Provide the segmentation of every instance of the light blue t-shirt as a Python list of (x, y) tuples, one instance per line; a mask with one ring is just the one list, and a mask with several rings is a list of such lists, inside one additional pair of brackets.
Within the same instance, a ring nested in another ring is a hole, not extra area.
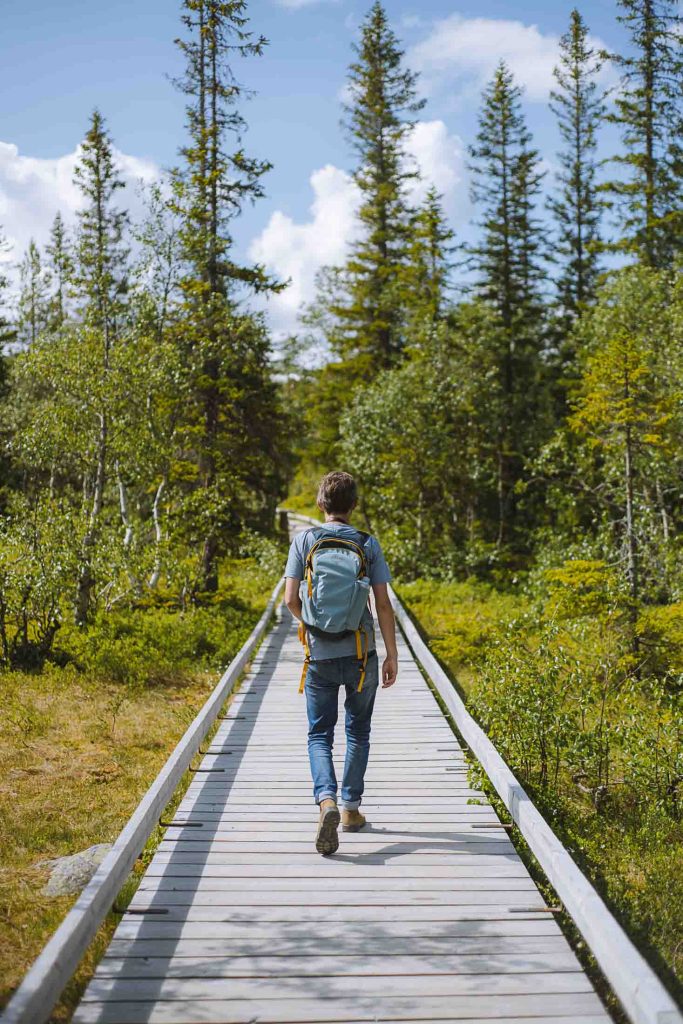
[[(356, 640), (354, 634), (335, 640), (314, 636), (309, 632), (309, 646), (312, 660), (319, 660), (356, 655)], [(315, 541), (313, 533), (319, 526), (295, 535), (291, 544), (284, 575), (300, 581), (303, 579), (306, 558)], [(391, 582), (391, 575), (378, 540), (370, 535), (365, 545), (368, 574), (371, 585)], [(340, 536), (356, 540), (358, 531), (348, 524), (337, 522), (320, 523), (320, 527)], [(375, 649), (374, 622), (370, 609), (366, 606), (360, 626), (366, 630), (369, 638), (369, 650)]]

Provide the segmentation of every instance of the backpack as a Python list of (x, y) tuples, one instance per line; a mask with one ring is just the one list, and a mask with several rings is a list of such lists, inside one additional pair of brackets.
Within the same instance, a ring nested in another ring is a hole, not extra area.
[[(356, 637), (356, 649), (361, 668), (358, 690), (362, 690), (368, 653), (369, 638), (366, 631), (360, 625), (364, 611), (369, 599), (370, 584), (364, 547), (370, 535), (361, 531), (355, 531), (360, 542), (339, 536), (321, 528), (315, 528), (311, 531), (314, 541), (306, 558), (303, 580), (300, 585), (300, 596), (302, 604), (302, 621), (299, 626), (299, 638), (304, 646), (305, 658), (299, 691), (303, 691), (310, 658), (307, 634), (332, 639), (340, 639), (354, 633)], [(365, 648), (364, 652), (361, 634), (365, 635)]]

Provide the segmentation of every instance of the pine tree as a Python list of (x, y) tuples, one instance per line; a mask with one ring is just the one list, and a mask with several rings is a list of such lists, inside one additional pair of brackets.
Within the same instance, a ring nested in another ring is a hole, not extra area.
[(348, 89), (351, 99), (345, 107), (345, 126), (358, 162), (353, 177), (361, 193), (360, 217), (361, 237), (352, 247), (344, 271), (343, 293), (329, 307), (336, 324), (334, 344), (342, 356), (367, 355), (373, 372), (394, 362), (405, 344), (405, 281), (410, 232), (411, 209), (407, 195), (407, 186), (417, 178), (417, 172), (408, 162), (406, 142), (414, 124), (413, 116), (424, 106), (424, 100), (417, 99), (417, 76), (403, 65), (404, 56), (381, 3), (376, 0), (363, 23), (360, 43), (353, 46), (358, 58), (351, 63)]
[(79, 211), (74, 280), (74, 285), (79, 294), (81, 310), (91, 326), (102, 332), (105, 362), (116, 336), (124, 310), (127, 287), (127, 267), (128, 251), (124, 239), (128, 224), (128, 214), (115, 206), (116, 195), (125, 185), (114, 162), (112, 141), (100, 112), (96, 109), (92, 115), (89, 129), (82, 145), (80, 159), (75, 170), (74, 180), (85, 200), (85, 207)]
[(81, 556), (81, 565), (76, 602), (76, 622), (82, 625), (87, 621), (93, 584), (92, 555), (103, 507), (109, 460), (110, 434), (110, 418), (105, 397), (106, 382), (110, 373), (112, 349), (120, 333), (125, 310), (125, 294), (127, 287), (127, 251), (124, 240), (128, 215), (114, 205), (117, 192), (124, 187), (114, 162), (112, 143), (101, 114), (95, 109), (73, 177), (86, 202), (78, 215), (79, 221), (73, 286), (77, 289), (84, 330), (97, 338), (99, 349), (98, 361), (102, 390), (98, 419), (99, 425), (92, 470), (86, 473), (83, 492), (89, 496), (89, 509)]
[(456, 233), (447, 225), (442, 205), (442, 198), (434, 186), (430, 186), (423, 202), (416, 210), (411, 223), (410, 243), (408, 249), (408, 287), (409, 293), (408, 318), (408, 341), (413, 343), (415, 332), (425, 329), (429, 331), (444, 317), (449, 295), (453, 265), (451, 255), (457, 247), (452, 243)]
[(53, 284), (53, 290), (50, 303), (50, 325), (52, 329), (57, 330), (63, 326), (67, 315), (67, 285), (73, 274), (73, 256), (69, 239), (61, 214), (57, 212), (51, 229), (50, 238), (45, 250), (49, 260), (48, 266)]
[(498, 544), (508, 542), (515, 509), (514, 487), (520, 476), (523, 460), (530, 448), (541, 397), (539, 382), (543, 308), (540, 294), (542, 243), (541, 227), (534, 210), (542, 179), (538, 152), (530, 146), (532, 141), (521, 111), (521, 92), (504, 62), (500, 63), (484, 93), (476, 144), (470, 147), (473, 201), (483, 207), (481, 242), (469, 248), (469, 259), (475, 275), (475, 291), (495, 309), (500, 327), (497, 333), (498, 363), (503, 397), (502, 412), (497, 428), (496, 451), (498, 482)]
[(670, 265), (683, 248), (683, 86), (682, 19), (673, 0), (618, 0), (623, 13), (619, 19), (629, 32), (633, 53), (627, 55), (608, 55), (623, 74), (622, 87), (616, 97), (615, 109), (608, 119), (620, 127), (626, 152), (613, 157), (612, 162), (626, 171), (626, 178), (615, 179), (605, 185), (620, 217), (621, 235), (608, 246), (614, 251), (632, 254), (646, 266), (663, 268)]
[[(218, 584), (217, 560), (222, 539), (240, 528), (236, 484), (239, 480), (237, 440), (249, 435), (243, 417), (251, 399), (252, 411), (260, 407), (264, 429), (273, 422), (272, 409), (264, 399), (272, 397), (262, 349), (262, 331), (237, 309), (243, 292), (269, 293), (284, 287), (259, 266), (235, 263), (230, 226), (246, 202), (254, 202), (264, 194), (261, 180), (272, 164), (247, 156), (241, 139), (247, 125), (237, 105), (247, 95), (232, 71), (231, 59), (261, 56), (267, 41), (262, 35), (255, 38), (248, 29), (245, 0), (184, 0), (182, 19), (187, 37), (176, 41), (185, 59), (185, 74), (176, 84), (188, 98), (186, 110), (189, 141), (181, 150), (184, 166), (174, 172), (175, 209), (182, 221), (181, 242), (188, 270), (181, 282), (185, 303), (182, 333), (194, 402), (188, 412), (188, 429), (197, 458), (198, 490), (188, 504), (188, 515), (203, 533), (199, 573), (201, 590), (216, 591)], [(276, 500), (268, 491), (269, 474), (262, 473), (264, 486), (257, 490), (267, 507)], [(246, 364), (260, 366), (260, 383), (243, 371)], [(248, 338), (256, 346), (251, 354), (242, 347)], [(244, 401), (245, 380), (255, 389)]]
[(556, 250), (559, 256), (560, 274), (557, 282), (558, 296), (564, 313), (571, 321), (582, 307), (593, 299), (599, 267), (598, 260), (602, 206), (596, 181), (597, 165), (596, 151), (598, 130), (605, 114), (604, 96), (600, 93), (596, 78), (602, 66), (601, 58), (588, 44), (588, 29), (578, 9), (571, 11), (569, 31), (560, 40), (560, 61), (553, 71), (558, 88), (551, 93), (551, 109), (555, 113), (564, 147), (560, 155), (560, 169), (557, 176), (558, 188), (548, 205), (556, 220), (558, 235)]
[[(272, 167), (272, 163), (247, 156), (242, 145), (242, 136), (248, 126), (237, 105), (248, 94), (235, 77), (230, 64), (231, 58), (261, 56), (268, 41), (262, 35), (255, 39), (247, 28), (246, 0), (182, 0), (182, 20), (188, 38), (175, 40), (186, 62), (185, 75), (175, 83), (188, 98), (186, 112), (189, 143), (180, 149), (185, 165), (173, 173), (178, 206), (184, 220), (182, 236), (187, 257), (194, 273), (186, 282), (187, 289), (209, 302), (212, 296), (233, 294), (239, 284), (246, 284), (256, 291), (267, 292), (279, 287), (260, 265), (243, 266), (233, 262), (230, 223), (238, 216), (246, 202), (253, 202), (264, 195), (261, 179)], [(227, 139), (235, 139), (235, 150), (228, 152)]]
[(49, 302), (50, 280), (49, 274), (44, 269), (40, 253), (35, 241), (31, 239), (24, 257), (19, 266), (21, 288), (19, 297), (17, 318), (18, 338), (24, 345), (30, 345), (35, 343), (40, 333), (49, 326)]

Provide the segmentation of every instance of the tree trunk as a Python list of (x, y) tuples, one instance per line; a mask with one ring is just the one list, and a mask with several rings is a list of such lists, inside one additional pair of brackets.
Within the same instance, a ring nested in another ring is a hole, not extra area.
[(108, 428), (106, 415), (101, 412), (97, 463), (91, 511), (87, 530), (83, 540), (81, 556), (81, 567), (77, 589), (75, 612), (75, 620), (77, 625), (81, 626), (85, 625), (87, 621), (91, 595), (94, 579), (92, 573), (92, 550), (95, 539), (95, 533), (103, 502), (106, 473), (106, 458), (108, 435)]
[(151, 590), (157, 588), (161, 573), (161, 545), (163, 538), (163, 532), (161, 526), (159, 510), (162, 496), (167, 484), (167, 476), (165, 473), (156, 491), (153, 506), (153, 517), (155, 532), (155, 553), (153, 570), (148, 583)]

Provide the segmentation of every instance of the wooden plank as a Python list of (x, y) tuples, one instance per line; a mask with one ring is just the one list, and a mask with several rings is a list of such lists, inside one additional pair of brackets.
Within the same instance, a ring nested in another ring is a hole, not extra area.
[[(364, 861), (335, 859), (334, 863), (321, 865), (316, 857), (309, 859), (304, 863), (299, 863), (302, 859), (299, 855), (294, 862), (264, 864), (251, 857), (239, 864), (232, 864), (228, 878), (303, 878), (332, 880), (336, 878), (344, 879), (348, 883), (356, 880), (371, 879), (376, 882), (381, 879), (401, 878), (409, 880), (405, 884), (412, 886), (417, 880), (425, 878), (424, 865), (405, 865), (401, 863), (381, 862), (368, 863)], [(428, 877), (434, 879), (451, 879), (481, 877), (528, 877), (528, 872), (520, 859), (500, 862), (500, 858), (490, 858), (482, 864), (481, 858), (476, 857), (444, 865), (429, 865)], [(144, 876), (140, 883), (140, 889), (160, 885), (158, 878), (162, 876)], [(224, 881), (220, 878), (204, 878), (205, 882), (213, 888), (220, 888)], [(174, 882), (177, 886), (195, 884)]]
[[(541, 912), (547, 906), (538, 891), (511, 889), (476, 889), (465, 887), (443, 891), (411, 889), (398, 891), (388, 890), (363, 892), (363, 904), (365, 908), (378, 907), (420, 906), (437, 907), (442, 910), (453, 907), (469, 907), (480, 910), (486, 907), (496, 908), (500, 911), (520, 907), (534, 908)], [(225, 906), (236, 908), (277, 907), (281, 906), (326, 908), (338, 906), (341, 898), (339, 892), (322, 885), (307, 893), (271, 887), (258, 890), (223, 890)], [(194, 890), (157, 892), (147, 904), (161, 906), (186, 904), (198, 907), (204, 905), (214, 905), (218, 902), (215, 890), (200, 889)], [(143, 899), (136, 899), (131, 905), (137, 908), (146, 905)], [(319, 908), (319, 915), (323, 915), (325, 911)]]
[(194, 939), (161, 939), (157, 938), (113, 939), (104, 954), (104, 959), (160, 957), (231, 957), (237, 959), (242, 957), (261, 956), (266, 948), (271, 956), (290, 956), (306, 957), (313, 953), (321, 958), (333, 958), (351, 953), (360, 954), (375, 953), (380, 946), (384, 958), (406, 955), (425, 956), (429, 954), (450, 954), (456, 948), (459, 956), (482, 954), (501, 956), (508, 955), (561, 953), (566, 951), (567, 945), (563, 935), (474, 937), (459, 938), (455, 947), (452, 937), (416, 936), (388, 936), (382, 932), (368, 935), (366, 928), (359, 934), (348, 936), (328, 929), (322, 937), (318, 932), (280, 936), (271, 929), (262, 929), (257, 935), (250, 931), (237, 938), (216, 940), (202, 938)]
[(156, 953), (143, 958), (105, 958), (95, 971), (98, 978), (134, 979), (195, 978), (294, 978), (386, 976), (391, 978), (415, 975), (491, 975), (581, 972), (581, 966), (572, 952), (566, 948), (556, 952), (516, 953), (493, 954), (487, 951), (467, 954), (443, 952), (396, 954), (389, 959), (384, 955), (367, 949), (358, 953), (339, 953), (334, 957), (320, 955), (310, 946), (299, 956), (251, 954), (234, 957), (225, 954), (208, 957), (200, 955), (180, 957), (173, 955), (164, 957)]
[[(409, 883), (411, 892), (428, 892), (447, 893), (451, 891), (504, 890), (520, 890), (538, 892), (533, 880), (523, 874), (505, 877), (494, 874), (484, 875), (478, 872), (458, 877), (427, 877), (417, 876), (408, 883), (405, 878), (390, 877), (381, 879), (381, 891), (375, 878), (354, 878), (354, 893), (404, 891)], [(220, 887), (210, 886), (215, 891), (264, 892), (274, 890), (282, 892), (310, 892), (316, 883), (315, 877), (285, 878), (274, 874), (270, 879), (258, 878), (228, 878), (221, 881)], [(349, 878), (324, 876), (325, 891), (349, 894)], [(163, 879), (156, 888), (159, 892), (164, 886)]]
[(293, 1021), (302, 1024), (357, 1024), (380, 1021), (401, 1021), (406, 1024), (412, 1021), (458, 1021), (462, 1024), (479, 1024), (483, 1021), (493, 1021), (497, 1024), (580, 1024), (610, 1024), (610, 1020), (594, 993), (573, 993), (570, 997), (558, 994), (535, 995), (429, 996), (403, 998), (385, 995), (380, 999), (356, 997), (341, 1005), (338, 999), (301, 999), (282, 994), (277, 999), (205, 1000), (196, 1004), (172, 1002), (143, 1003), (138, 1001), (96, 1002), (81, 1003), (72, 1019), (73, 1024), (205, 1024), (208, 1020), (227, 1024), (286, 1024)]
[(461, 943), (472, 940), (488, 943), (502, 939), (557, 940), (566, 945), (566, 941), (555, 921), (547, 916), (494, 918), (477, 920), (461, 919), (436, 921), (429, 919), (399, 919), (382, 916), (382, 926), (369, 922), (367, 916), (354, 922), (325, 919), (322, 923), (318, 916), (315, 929), (309, 926), (312, 918), (305, 916), (288, 920), (277, 920), (258, 911), (253, 915), (225, 914), (225, 920), (196, 921), (182, 916), (174, 919), (172, 911), (169, 917), (124, 917), (113, 940), (136, 941), (149, 940), (226, 942), (232, 940), (261, 942), (266, 938), (268, 942), (293, 941), (315, 943), (317, 949), (327, 948), (327, 943), (342, 942), (360, 944), (366, 941), (391, 942), (398, 939), (418, 943), (425, 939), (447, 942), (450, 949), (460, 949)]
[[(362, 980), (357, 976), (320, 976), (314, 990), (317, 998), (323, 997), (351, 1002), (360, 996), (380, 1001), (390, 984), (392, 996), (419, 999), (435, 996), (528, 995), (538, 998), (542, 994), (571, 994), (592, 993), (590, 983), (582, 971), (537, 973), (474, 975), (392, 975), (390, 983), (385, 975), (364, 976)], [(160, 979), (112, 979), (95, 975), (82, 998), (83, 1002), (100, 1001), (108, 998), (120, 1001), (192, 1000), (197, 1002), (220, 999), (241, 1000), (257, 997), (263, 999), (281, 999), (284, 987), (280, 978), (264, 977), (256, 980), (239, 978), (174, 978), (166, 976)], [(310, 980), (305, 975), (289, 977), (286, 988), (287, 994), (305, 996), (311, 992)], [(571, 1008), (569, 999), (565, 1010)]]
[[(226, 901), (228, 906), (221, 906), (214, 892), (199, 889), (191, 901), (183, 890), (154, 893), (143, 893), (131, 903), (131, 908), (156, 906), (169, 912), (163, 915), (163, 921), (170, 924), (174, 906), (178, 920), (191, 922), (212, 921), (218, 924), (227, 920), (294, 922), (308, 922), (314, 928), (319, 922), (322, 915), (319, 907), (297, 903), (292, 905), (236, 907)], [(516, 902), (505, 906), (480, 904), (463, 905), (425, 904), (383, 905), (381, 916), (383, 922), (413, 921), (428, 922), (502, 922), (521, 919), (547, 920), (548, 916), (544, 909), (530, 910), (530, 902), (526, 894), (518, 894)], [(372, 913), (377, 914), (377, 910), (358, 905), (342, 906), (331, 904), (324, 909), (325, 922), (366, 922)], [(135, 918), (135, 914), (127, 914), (119, 927)]]

